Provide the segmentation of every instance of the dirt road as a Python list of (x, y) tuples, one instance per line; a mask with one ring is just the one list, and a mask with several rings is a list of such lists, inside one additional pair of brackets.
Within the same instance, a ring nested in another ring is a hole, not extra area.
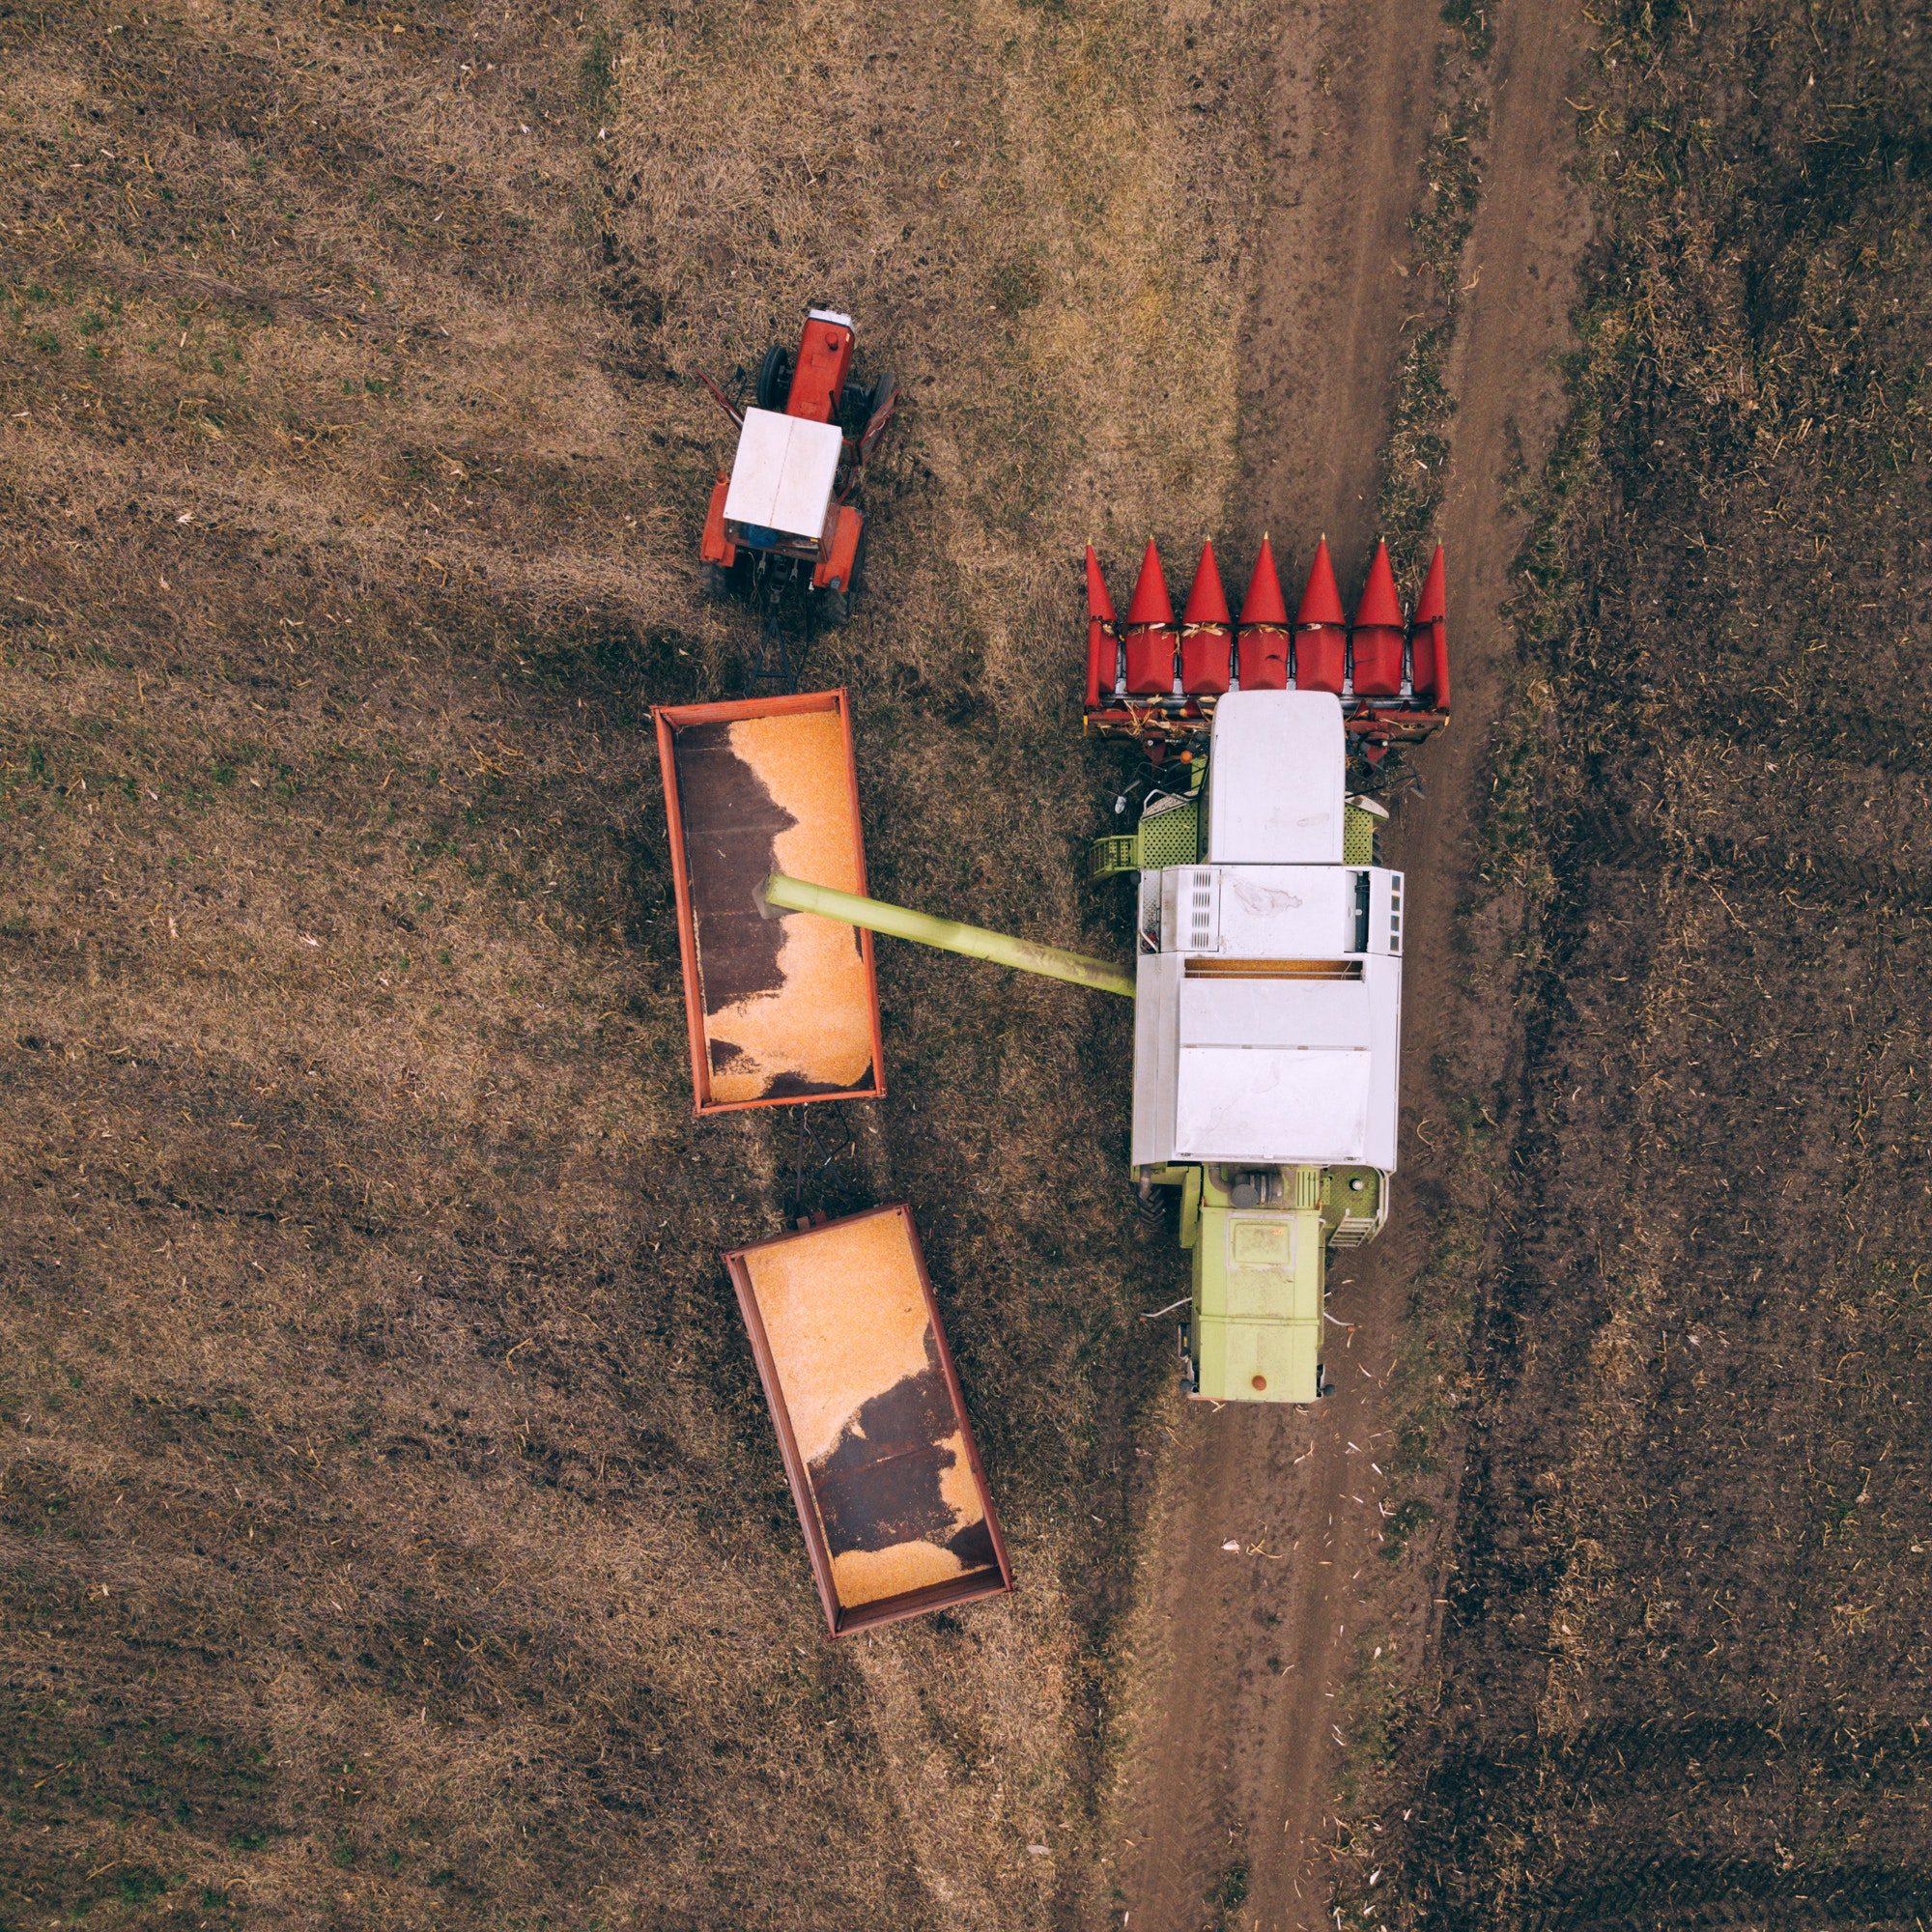
[[(1505, 635), (1498, 613), (1520, 530), (1503, 510), (1503, 476), (1520, 435), (1532, 462), (1554, 423), (1558, 394), (1548, 356), (1561, 342), (1582, 214), (1562, 175), (1571, 130), (1563, 99), (1573, 46), (1569, 9), (1514, 8), (1502, 14), (1486, 75), (1493, 115), (1449, 384), (1459, 405), (1442, 520), (1459, 672), (1456, 729), (1420, 758), (1428, 795), (1407, 801), (1389, 839), (1392, 863), (1407, 868), (1413, 927), (1405, 1033), (1404, 1167), (1390, 1228), (1377, 1247), (1339, 1263), (1330, 1286), (1332, 1398), (1316, 1411), (1181, 1407), (1163, 1482), (1126, 1725), (1129, 1766), (1115, 1846), (1123, 1921), (1144, 1932), (1211, 1924), (1246, 1898), (1246, 1926), (1278, 1928), (1325, 1925), (1326, 1886), (1317, 1865), (1337, 1730), (1332, 1719), (1376, 1556), (1392, 1334), (1431, 1240), (1432, 1150), (1415, 1128), (1441, 1106), (1431, 1065), (1444, 1040), (1470, 1022), (1455, 985), (1449, 929), (1466, 870), (1466, 833), (1478, 763), (1502, 691)], [(1430, 51), (1441, 30), (1434, 6), (1388, 0), (1371, 9), (1318, 9), (1284, 41), (1247, 438), (1258, 520), (1292, 537), (1326, 530), (1343, 579), (1358, 583), (1375, 538), (1376, 457), (1386, 434), (1410, 284), (1407, 222), (1433, 113)], [(1424, 1563), (1382, 1591), (1378, 1613), (1409, 1647), (1428, 1642), (1436, 1590)]]

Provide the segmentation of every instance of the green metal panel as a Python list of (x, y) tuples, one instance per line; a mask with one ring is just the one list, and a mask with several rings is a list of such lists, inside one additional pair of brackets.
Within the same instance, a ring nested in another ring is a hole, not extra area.
[(1351, 804), (1345, 806), (1344, 864), (1352, 867), (1367, 867), (1375, 864), (1375, 838), (1376, 820), (1372, 814)]
[(1386, 1220), (1388, 1201), (1388, 1177), (1374, 1167), (1349, 1165), (1324, 1170), (1320, 1203), (1331, 1246), (1342, 1248), (1359, 1246), (1374, 1237)]
[(1192, 797), (1182, 803), (1143, 816), (1134, 835), (1110, 835), (1094, 840), (1091, 848), (1090, 876), (1096, 879), (1135, 870), (1156, 870), (1198, 863), (1200, 853), (1199, 800)]
[(1196, 864), (1199, 859), (1199, 801), (1191, 798), (1184, 804), (1143, 816), (1138, 833), (1141, 869), (1151, 870)]

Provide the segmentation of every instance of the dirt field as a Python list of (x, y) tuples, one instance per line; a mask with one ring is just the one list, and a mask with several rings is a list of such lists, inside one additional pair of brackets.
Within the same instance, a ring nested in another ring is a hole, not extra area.
[(1382, 1708), (1381, 1776), (1342, 1823), (1344, 1926), (1918, 1926), (1932, 1910), (1926, 1770), (1932, 1532), (1924, 1501), (1928, 1345), (1927, 888), (1926, 287), (1932, 240), (1924, 163), (1932, 53), (1912, 9), (1720, 5), (1615, 9), (1574, 93), (1600, 237), (1586, 277), (1569, 430), (1532, 497), (1539, 525), (1520, 577), (1518, 708), (1495, 744), (1484, 875), (1466, 925), (1472, 972), (1516, 992), (1524, 1036), (1507, 1079), (1467, 1091), (1492, 1124), (1471, 1154), (1496, 1190), (1463, 1400), (1467, 1454), (1440, 1653)]
[[(260, 4), (0, 14), (0, 1194), (1, 1918), (10, 1923), (744, 1927), (1907, 1925), (1927, 1918), (1924, 1203), (1927, 286), (1929, 51), (1911, 9), (1828, 4), (1628, 7), (1574, 26), (1557, 9), (1094, 7), (296, 12)], [(695, 1124), (650, 705), (732, 693), (756, 626), (695, 599), (702, 497), (729, 431), (688, 376), (751, 363), (817, 298), (856, 312), (864, 365), (902, 380), (853, 628), (811, 643), (805, 680), (852, 689), (873, 889), (1045, 940), (1125, 953), (1122, 895), (1076, 882), (1120, 768), (1074, 734), (1081, 544), (1094, 535), (1123, 592), (1133, 552), (1327, 530), (1350, 588), (1379, 522), (1412, 572), (1433, 519), (1450, 541), (1459, 719), (1393, 829), (1414, 933), (1398, 1221), (1334, 1286), (1345, 1392), (1311, 1418), (1182, 1409), (1162, 1322), (1186, 1264), (1123, 1186), (1129, 1041), (1119, 1004), (882, 944), (886, 1101)], [(829, 1646), (719, 1251), (784, 1221), (904, 1197), (913, 1204), (1023, 1589), (1011, 1600)], [(1566, 431), (1549, 365), (1589, 233)]]
[(1138, 1321), (1183, 1267), (1123, 1188), (1129, 1039), (1120, 1004), (883, 948), (889, 1100), (817, 1119), (831, 1165), (805, 1192), (832, 1210), (904, 1196), (916, 1212), (1024, 1589), (1005, 1604), (829, 1647), (718, 1249), (774, 1232), (796, 1202), (790, 1114), (693, 1124), (650, 703), (729, 693), (755, 627), (695, 601), (703, 495), (729, 432), (687, 374), (753, 362), (818, 298), (850, 304), (865, 364), (901, 377), (858, 616), (810, 651), (807, 681), (853, 688), (872, 880), (883, 894), (1094, 951), (1125, 948), (1122, 899), (1073, 883), (1118, 776), (1074, 731), (1081, 546), (1092, 533), (1120, 569), (1150, 528), (1181, 552), (1227, 514), (1269, 99), (1260, 8), (923, 9), (291, 10), (264, 5), (54, 9), (0, 15), (0, 153), (6, 316), (0, 526), (5, 1451), (3, 1916), (13, 1922), (753, 1926), (1089, 1923), (1108, 1882), (1094, 1860), (1102, 1706), (1145, 1501), (1147, 1418), (1170, 1400), (1169, 1336)]

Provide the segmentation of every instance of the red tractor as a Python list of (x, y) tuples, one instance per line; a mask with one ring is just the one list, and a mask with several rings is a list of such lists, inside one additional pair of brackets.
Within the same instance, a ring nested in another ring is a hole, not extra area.
[(863, 466), (894, 411), (898, 390), (893, 377), (882, 373), (868, 387), (849, 381), (855, 333), (850, 316), (816, 307), (809, 312), (795, 359), (777, 344), (768, 351), (756, 375), (753, 406), (741, 412), (709, 376), (699, 378), (741, 431), (732, 469), (718, 475), (712, 491), (700, 549), (702, 587), (706, 595), (720, 598), (741, 583), (765, 590), (774, 601), (786, 583), (798, 582), (814, 600), (819, 620), (836, 628), (847, 620), (865, 526), (857, 498)]

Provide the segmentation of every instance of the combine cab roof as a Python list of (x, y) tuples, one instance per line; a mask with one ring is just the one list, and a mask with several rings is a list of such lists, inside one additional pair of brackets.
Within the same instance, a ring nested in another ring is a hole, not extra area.
[(1236, 692), (1222, 697), (1215, 709), (1208, 764), (1208, 857), (1216, 865), (1340, 865), (1343, 861), (1346, 745), (1340, 698), (1323, 692)]

